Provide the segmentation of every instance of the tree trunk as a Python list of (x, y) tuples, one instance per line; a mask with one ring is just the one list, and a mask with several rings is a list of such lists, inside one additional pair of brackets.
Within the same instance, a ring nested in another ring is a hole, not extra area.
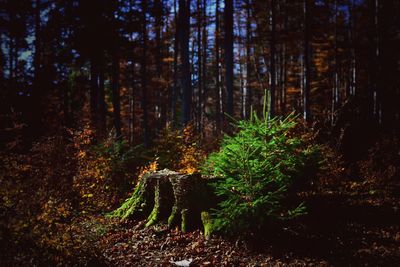
[(162, 0), (155, 0), (154, 4), (155, 12), (156, 12), (155, 17), (156, 44), (156, 70), (158, 81), (160, 86), (156, 92), (156, 97), (157, 107), (158, 107), (155, 111), (159, 117), (157, 115), (157, 131), (159, 132), (165, 125), (165, 113), (164, 115), (165, 105), (163, 100), (164, 84), (162, 78), (163, 74), (162, 69), (162, 61), (163, 57), (162, 50), (162, 42), (163, 20), (163, 5)]
[(233, 0), (225, 0), (224, 22), (225, 30), (225, 65), (226, 69), (225, 78), (226, 83), (227, 101), (227, 107), (226, 111), (229, 116), (233, 117), (234, 113), (233, 108)]
[(91, 116), (92, 126), (97, 127), (98, 116), (97, 112), (98, 98), (98, 78), (99, 80), (98, 71), (98, 61), (96, 58), (96, 54), (95, 52), (91, 59), (91, 65), (90, 70), (91, 74), (90, 78), (91, 82), (90, 93), (90, 104)]
[(215, 203), (215, 197), (206, 180), (202, 178), (199, 174), (182, 174), (165, 169), (161, 171), (145, 174), (136, 186), (133, 194), (116, 210), (110, 215), (122, 219), (147, 217), (146, 227), (150, 226), (163, 220), (167, 221), (170, 228), (180, 225), (182, 231), (185, 232), (200, 226), (203, 220), (204, 228), (209, 228), (208, 221), (204, 218), (206, 214)]
[(276, 39), (276, 18), (275, 20), (276, 15), (276, 11), (275, 0), (271, 0), (271, 14), (270, 12), (271, 20), (271, 29), (270, 50), (270, 80), (271, 84), (270, 89), (270, 99), (269, 110), (270, 114), (269, 115), (272, 119), (275, 115), (275, 111), (276, 79)]
[(221, 115), (222, 111), (221, 98), (220, 72), (220, 20), (220, 13), (219, 9), (220, 5), (220, 0), (216, 0), (215, 21), (216, 19), (215, 32), (215, 64), (216, 86), (215, 91), (216, 97), (215, 101), (216, 105), (215, 117), (216, 125), (216, 132), (218, 136), (221, 132)]
[(382, 125), (387, 132), (394, 131), (399, 137), (400, 123), (400, 112), (399, 102), (400, 104), (399, 75), (400, 53), (398, 48), (399, 38), (394, 33), (400, 34), (400, 28), (398, 24), (396, 24), (397, 15), (400, 11), (400, 6), (396, 0), (387, 0), (385, 1), (380, 1), (380, 11), (378, 15), (380, 38), (380, 49), (379, 64), (380, 68), (379, 77), (380, 82), (379, 87), (380, 93)]
[(120, 68), (119, 63), (120, 65), (118, 51), (116, 51), (113, 57), (113, 71), (112, 69), (113, 75), (112, 83), (113, 105), (114, 127), (116, 132), (116, 136), (117, 138), (121, 138), (121, 117), (120, 112), (121, 108), (120, 101), (120, 93), (119, 82)]
[(280, 79), (281, 83), (280, 96), (280, 111), (282, 115), (285, 115), (286, 113), (286, 100), (287, 76), (287, 61), (286, 44), (283, 44), (282, 53), (282, 62), (280, 75), (281, 75)]
[(201, 120), (201, 127), (203, 127), (204, 119), (205, 109), (207, 102), (207, 49), (208, 42), (207, 37), (207, 4), (206, 0), (203, 0), (203, 12), (202, 30), (203, 28), (202, 39), (203, 52), (202, 54), (203, 58), (202, 63), (202, 81), (203, 79), (202, 88), (202, 104), (200, 108), (202, 113)]
[(177, 11), (177, 0), (174, 0), (174, 16), (175, 28), (174, 49), (174, 53), (173, 74), (173, 82), (171, 102), (172, 116), (172, 121), (174, 128), (176, 127), (178, 122), (177, 115), (177, 101), (179, 93), (178, 80), (178, 65), (179, 43), (179, 21)]
[(335, 0), (334, 3), (334, 22), (333, 20), (334, 26), (334, 58), (333, 69), (334, 67), (333, 76), (332, 98), (332, 113), (331, 124), (334, 125), (335, 121), (335, 113), (336, 111), (339, 107), (339, 76), (338, 69), (339, 71), (338, 64), (339, 66), (338, 57), (338, 29), (337, 31), (338, 24), (337, 26), (338, 20), (337, 21), (338, 13), (338, 5), (337, 0)]
[(192, 100), (191, 77), (190, 71), (189, 52), (189, 42), (190, 20), (190, 0), (179, 0), (179, 18), (180, 22), (179, 33), (180, 49), (181, 57), (180, 82), (183, 93), (182, 110), (182, 123), (185, 127), (191, 120), (191, 104)]
[(310, 110), (310, 87), (311, 79), (310, 56), (310, 9), (309, 0), (304, 0), (304, 83), (303, 106), (303, 113), (305, 121), (310, 121), (311, 117)]
[[(5, 76), (4, 75), (4, 67), (5, 57), (3, 53), (3, 51), (4, 50), (0, 49), (0, 83), (1, 85), (3, 81)], [(4, 46), (3, 45), (3, 37), (4, 36), (0, 35), (0, 47)]]
[[(41, 0), (36, 0), (35, 3), (35, 43), (34, 41), (35, 49), (33, 61), (34, 77), (32, 95), (32, 107), (31, 127), (31, 132), (33, 136), (39, 135), (39, 129), (43, 128), (41, 124), (42, 112), (42, 97), (41, 97), (43, 89), (40, 84), (42, 80), (41, 75), (41, 54), (42, 50), (41, 43)], [(13, 46), (10, 46), (10, 55), (13, 55), (10, 59), (10, 79), (13, 83), (16, 77), (17, 61), (18, 61), (16, 52), (14, 56), (14, 50), (17, 51), (17, 43), (15, 38), (14, 40), (15, 42)], [(16, 61), (15, 65), (11, 62)]]
[(135, 141), (135, 114), (136, 116), (135, 107), (135, 87), (136, 85), (135, 80), (136, 76), (135, 69), (135, 65), (136, 63), (134, 59), (132, 59), (131, 81), (131, 88), (130, 107), (130, 141), (131, 145), (133, 145)]
[(348, 29), (349, 33), (350, 51), (350, 56), (349, 77), (349, 83), (348, 87), (347, 96), (355, 96), (357, 83), (356, 78), (356, 46), (355, 42), (356, 38), (355, 24), (356, 18), (355, 19), (354, 1), (356, 0), (350, 0), (348, 4), (349, 16), (349, 25)]
[(368, 78), (367, 93), (368, 105), (370, 109), (368, 116), (371, 119), (375, 119), (376, 111), (376, 88), (377, 58), (376, 54), (377, 50), (376, 41), (376, 30), (375, 32), (376, 24), (376, 0), (368, 0), (369, 8), (369, 13), (370, 17), (369, 21), (370, 27), (368, 37), (369, 37), (368, 70)]
[[(246, 115), (246, 110), (245, 112), (246, 106), (245, 100), (246, 96), (246, 86), (244, 76), (243, 64), (239, 64), (239, 73), (238, 78), (239, 76), (240, 92), (240, 117), (241, 119), (245, 119)], [(240, 63), (242, 60), (243, 51), (242, 38), (242, 21), (240, 17), (241, 16), (237, 16), (238, 33), (239, 39), (239, 45), (237, 50), (238, 54), (238, 59)]]
[(99, 97), (98, 102), (98, 112), (99, 116), (98, 121), (98, 125), (99, 135), (100, 139), (103, 139), (106, 135), (106, 112), (105, 91), (105, 59), (103, 54), (101, 54), (105, 52), (101, 51), (99, 56), (100, 58), (99, 70), (98, 77), (99, 86), (98, 87), (99, 91), (98, 96)]
[(142, 140), (146, 147), (148, 147), (150, 138), (149, 134), (148, 117), (148, 104), (147, 79), (150, 79), (147, 76), (147, 20), (146, 16), (148, 7), (147, 4), (147, 0), (142, 0), (142, 30), (141, 34), (142, 42), (142, 46), (141, 69), (141, 83), (142, 91), (141, 102), (141, 106), (143, 114), (142, 121)]
[(251, 19), (251, 4), (250, 0), (246, 0), (246, 15), (247, 13), (246, 20), (246, 92), (246, 109), (245, 113), (247, 119), (250, 118), (253, 101), (252, 100), (253, 96), (252, 89), (252, 79), (251, 79), (253, 71), (253, 65), (251, 59), (251, 46), (252, 40)]
[[(15, 12), (13, 8), (11, 8), (9, 15), (9, 47), (8, 52), (9, 66), (9, 81), (14, 82), (15, 75), (14, 56), (14, 52), (16, 45), (16, 38), (14, 33), (13, 32), (13, 25), (15, 22), (16, 16)], [(41, 21), (37, 19), (41, 17), (38, 16), (38, 10), (37, 5), (36, 7), (35, 22), (35, 33), (39, 34), (39, 27), (37, 26), (41, 26), (36, 22)], [(39, 43), (35, 37), (35, 46)], [(35, 54), (40, 50), (35, 50)], [(36, 1), (36, 5), (39, 4)]]
[(41, 61), (40, 63), (41, 55), (41, 36), (40, 32), (41, 24), (41, 15), (40, 17), (41, 9), (41, 0), (36, 0), (35, 5), (35, 43), (34, 41), (35, 46), (35, 50), (33, 62), (34, 72), (34, 82), (35, 92), (33, 93), (37, 94), (38, 86), (39, 77), (40, 73), (40, 69)]
[(202, 97), (203, 95), (202, 91), (203, 87), (203, 75), (202, 73), (203, 69), (202, 60), (203, 62), (202, 49), (202, 41), (201, 37), (202, 33), (202, 15), (201, 0), (197, 0), (197, 77), (198, 81), (197, 85), (198, 89), (197, 118), (197, 130), (200, 134), (202, 125), (201, 126), (202, 116), (202, 107), (203, 101)]

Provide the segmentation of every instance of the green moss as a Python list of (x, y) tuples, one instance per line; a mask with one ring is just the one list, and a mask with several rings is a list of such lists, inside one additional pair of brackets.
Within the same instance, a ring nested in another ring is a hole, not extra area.
[(201, 217), (202, 223), (204, 227), (204, 235), (206, 239), (209, 239), (213, 231), (213, 226), (211, 217), (209, 213), (210, 212), (202, 211), (201, 213)]
[(146, 205), (146, 201), (143, 192), (142, 187), (143, 189), (143, 184), (141, 180), (136, 186), (134, 192), (131, 197), (125, 200), (123, 204), (119, 208), (112, 212), (107, 215), (110, 217), (118, 217), (122, 219), (126, 219), (137, 211), (142, 210)]
[[(150, 176), (144, 176), (137, 185), (131, 197), (126, 200), (121, 206), (108, 216), (126, 219), (141, 212), (141, 215), (148, 215), (145, 226), (149, 227), (168, 217), (168, 224), (169, 228), (179, 226), (183, 232), (187, 232), (200, 222), (200, 211), (208, 209), (209, 198), (206, 193), (206, 188), (197, 180), (178, 174), (171, 176), (163, 170), (158, 173), (149, 174)], [(204, 227), (210, 229), (209, 225)]]
[(188, 225), (189, 227), (188, 222), (189, 217), (188, 212), (189, 214), (188, 209), (183, 209), (181, 212), (181, 231), (185, 233), (189, 230), (188, 227)]
[(152, 211), (149, 216), (148, 216), (146, 225), (144, 226), (148, 227), (154, 224), (159, 220), (160, 210), (160, 189), (159, 185), (157, 185), (154, 195), (154, 206)]
[(168, 219), (168, 227), (171, 228), (175, 225), (177, 224), (177, 216), (176, 216), (178, 212), (178, 209), (176, 205), (174, 205), (172, 209), (171, 213)]

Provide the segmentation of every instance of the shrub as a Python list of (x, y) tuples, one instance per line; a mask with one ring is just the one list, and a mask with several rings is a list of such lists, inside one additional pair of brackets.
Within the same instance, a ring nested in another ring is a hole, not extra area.
[(285, 118), (261, 119), (254, 114), (250, 120), (236, 122), (237, 133), (232, 136), (225, 136), (219, 151), (210, 155), (202, 167), (203, 173), (216, 177), (212, 184), (215, 192), (221, 199), (213, 213), (215, 230), (227, 233), (239, 231), (246, 231), (263, 226), (269, 221), (276, 219), (292, 218), (305, 213), (305, 205), (289, 204), (290, 190), (295, 181), (308, 174), (312, 168), (320, 165), (319, 146), (308, 144), (300, 138), (295, 136), (293, 130), (296, 125), (296, 117), (292, 114)]
[(204, 161), (205, 154), (199, 145), (199, 136), (195, 134), (194, 128), (192, 125), (188, 125), (182, 130), (174, 130), (170, 128), (167, 128), (156, 141), (154, 148), (154, 154), (160, 169), (166, 168), (183, 173), (192, 174), (198, 171), (199, 162)]
[(80, 209), (85, 212), (92, 211), (101, 211), (108, 210), (115, 206), (119, 201), (119, 196), (129, 190), (134, 173), (138, 171), (138, 166), (142, 165), (144, 161), (140, 146), (131, 148), (123, 140), (116, 140), (111, 136), (99, 144), (93, 145), (93, 138), (91, 129), (87, 126), (83, 131), (77, 132), (74, 136), (75, 153), (77, 160), (77, 171), (73, 180), (73, 189), (78, 193), (80, 200)]

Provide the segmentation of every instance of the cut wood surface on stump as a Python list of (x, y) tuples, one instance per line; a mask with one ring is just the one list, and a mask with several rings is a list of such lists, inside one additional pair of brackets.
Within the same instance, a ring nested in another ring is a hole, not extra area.
[(123, 219), (147, 216), (146, 228), (160, 221), (167, 221), (170, 228), (179, 226), (184, 233), (202, 225), (204, 226), (206, 236), (210, 235), (210, 222), (208, 212), (213, 203), (212, 199), (214, 198), (212, 191), (207, 184), (207, 180), (202, 178), (200, 174), (184, 174), (166, 169), (149, 173), (144, 175), (135, 188), (133, 195), (124, 202), (121, 207), (113, 212), (112, 216), (119, 217)]

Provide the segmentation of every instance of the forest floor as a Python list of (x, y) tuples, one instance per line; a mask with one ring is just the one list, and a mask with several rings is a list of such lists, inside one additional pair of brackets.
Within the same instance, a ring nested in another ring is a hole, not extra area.
[[(390, 192), (365, 192), (360, 191), (337, 192), (331, 191), (324, 194), (313, 194), (308, 201), (309, 215), (284, 227), (280, 231), (244, 240), (227, 240), (217, 237), (206, 240), (200, 231), (182, 233), (177, 229), (170, 231), (163, 225), (144, 228), (144, 222), (115, 223), (100, 216), (80, 218), (80, 224), (86, 225), (88, 242), (93, 242), (89, 245), (94, 248), (91, 255), (85, 252), (82, 256), (87, 258), (85, 264), (100, 266), (171, 266), (173, 261), (191, 260), (193, 266), (273, 266), (281, 264), (316, 266), (342, 266), (346, 265), (361, 266), (397, 266), (400, 262), (400, 219), (399, 210), (400, 198), (394, 192), (399, 192), (398, 188), (388, 188)], [(44, 264), (40, 250), (36, 250), (33, 246), (28, 250), (26, 245), (9, 243), (3, 239), (2, 259), (1, 266), (27, 266), (33, 264)], [(75, 252), (75, 256), (80, 256)]]
[(310, 193), (307, 201), (309, 209), (309, 215), (290, 223), (271, 233), (260, 233), (255, 237), (249, 237), (245, 240), (241, 239), (226, 240), (216, 237), (206, 241), (200, 231), (184, 234), (176, 230), (169, 231), (163, 226), (152, 227), (147, 229), (143, 228), (143, 222), (128, 224), (117, 230), (110, 231), (100, 242), (105, 262), (117, 266), (131, 265), (144, 266), (169, 266), (171, 262), (191, 259), (193, 266), (273, 266), (286, 264), (296, 266), (343, 266), (347, 265), (360, 266), (397, 266), (400, 262), (400, 215), (399, 211), (400, 199), (398, 194), (399, 188), (388, 186), (385, 191), (378, 192), (374, 191), (362, 192), (367, 184), (358, 184), (353, 182), (349, 188), (340, 188), (340, 191), (328, 191), (324, 193)]
[[(24, 175), (12, 181), (2, 181), (0, 224), (0, 266), (64, 266), (68, 265), (107, 266), (176, 266), (175, 262), (183, 260), (191, 260), (191, 266), (350, 266), (400, 266), (400, 182), (382, 183), (346, 180), (328, 188), (304, 192), (302, 196), (308, 209), (308, 214), (291, 222), (286, 222), (276, 229), (243, 238), (224, 239), (216, 236), (207, 241), (199, 230), (188, 233), (181, 233), (178, 229), (168, 230), (165, 225), (157, 225), (145, 229), (143, 221), (130, 221), (120, 222), (101, 215), (75, 214), (70, 219), (56, 223), (50, 222), (57, 227), (47, 228), (42, 231), (38, 230), (32, 217), (38, 218), (34, 211), (38, 207), (32, 192), (38, 182)], [(10, 199), (18, 203), (10, 204)], [(48, 234), (47, 239), (40, 237)]]
[(367, 184), (358, 184), (353, 182), (349, 188), (340, 188), (340, 191), (328, 191), (324, 193), (310, 193), (307, 201), (309, 209), (309, 215), (283, 226), (272, 233), (260, 233), (255, 237), (249, 237), (245, 240), (235, 239), (230, 241), (215, 237), (207, 241), (199, 231), (183, 234), (176, 230), (168, 231), (165, 227), (161, 226), (144, 229), (143, 223), (127, 225), (119, 230), (110, 232), (102, 239), (103, 255), (110, 265), (167, 266), (174, 261), (188, 259), (192, 259), (193, 266), (273, 266), (286, 264), (296, 266), (343, 266), (347, 265), (360, 266), (397, 266), (400, 262), (400, 230), (399, 195), (395, 195), (399, 188), (389, 187), (379, 192), (373, 191), (363, 192), (362, 188)]

